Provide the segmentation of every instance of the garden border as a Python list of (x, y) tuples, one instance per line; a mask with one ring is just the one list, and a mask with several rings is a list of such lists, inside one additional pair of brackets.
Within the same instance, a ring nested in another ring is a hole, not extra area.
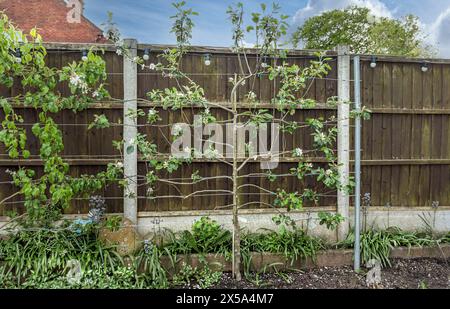
[[(311, 258), (303, 258), (292, 261), (282, 254), (264, 253), (251, 253), (250, 271), (256, 271), (264, 270), (267, 272), (279, 271), (308, 269), (324, 267), (334, 267), (349, 266), (353, 265), (353, 249), (332, 249), (318, 252), (314, 262)], [(423, 258), (450, 259), (450, 245), (439, 245), (441, 246), (423, 247), (403, 247), (393, 248), (390, 254), (390, 258), (408, 259)], [(208, 254), (206, 255), (193, 254), (189, 255), (178, 255), (174, 270), (178, 270), (182, 267), (183, 262), (193, 267), (197, 267), (201, 268), (205, 260), (212, 270), (230, 272), (231, 270), (231, 260), (227, 261), (223, 255), (217, 254)], [(162, 256), (161, 261), (162, 265), (167, 269), (173, 269), (173, 264), (169, 256)]]

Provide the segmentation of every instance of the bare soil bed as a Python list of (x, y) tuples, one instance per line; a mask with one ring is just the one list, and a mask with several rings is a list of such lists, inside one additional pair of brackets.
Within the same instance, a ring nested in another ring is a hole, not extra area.
[[(365, 279), (366, 269), (362, 269), (361, 274), (356, 274), (350, 265), (342, 267), (325, 267), (307, 270), (286, 273), (282, 276), (273, 273), (267, 274), (261, 274), (259, 277), (259, 284), (244, 279), (238, 283), (232, 280), (230, 273), (224, 273), (220, 282), (212, 288), (239, 289), (257, 288), (322, 289), (363, 289), (367, 288)], [(439, 259), (422, 258), (418, 259), (392, 259), (392, 267), (382, 269), (381, 274), (382, 283), (380, 288), (391, 289), (415, 289), (419, 288), (438, 289), (450, 289), (450, 260)], [(197, 288), (193, 285), (185, 288)]]

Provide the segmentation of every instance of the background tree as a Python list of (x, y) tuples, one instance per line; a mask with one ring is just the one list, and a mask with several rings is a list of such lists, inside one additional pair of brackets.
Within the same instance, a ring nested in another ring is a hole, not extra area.
[(380, 18), (373, 15), (369, 9), (355, 6), (352, 6), (342, 10), (334, 10), (325, 12), (320, 15), (311, 17), (301, 26), (296, 30), (292, 37), (292, 42), (295, 48), (302, 42), (305, 49), (314, 49), (329, 50), (334, 48), (339, 45), (349, 45), (352, 53), (393, 55), (413, 57), (432, 57), (435, 53), (433, 47), (424, 43), (424, 36), (420, 30), (418, 18), (413, 15), (408, 15), (401, 19), (393, 19), (385, 17)]

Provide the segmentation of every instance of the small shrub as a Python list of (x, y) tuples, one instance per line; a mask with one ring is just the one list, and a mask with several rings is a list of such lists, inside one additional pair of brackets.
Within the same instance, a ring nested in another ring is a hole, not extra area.
[(171, 240), (165, 247), (174, 254), (184, 254), (195, 253), (202, 254), (213, 253), (222, 254), (229, 258), (231, 251), (231, 246), (232, 236), (230, 231), (224, 229), (215, 221), (207, 217), (202, 217), (193, 224), (191, 231), (184, 231), (178, 234), (170, 234)]

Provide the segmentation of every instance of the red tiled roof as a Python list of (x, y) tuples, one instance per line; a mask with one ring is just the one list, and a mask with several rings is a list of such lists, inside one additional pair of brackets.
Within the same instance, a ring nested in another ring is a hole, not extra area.
[(45, 42), (59, 42), (82, 43), (87, 43), (106, 42), (101, 30), (86, 18), (82, 15), (80, 23), (68, 23), (67, 16), (71, 8), (66, 7), (66, 3), (62, 0), (0, 0), (0, 11), (3, 11), (17, 27), (25, 32), (29, 32), (33, 27), (37, 27), (39, 32)]

